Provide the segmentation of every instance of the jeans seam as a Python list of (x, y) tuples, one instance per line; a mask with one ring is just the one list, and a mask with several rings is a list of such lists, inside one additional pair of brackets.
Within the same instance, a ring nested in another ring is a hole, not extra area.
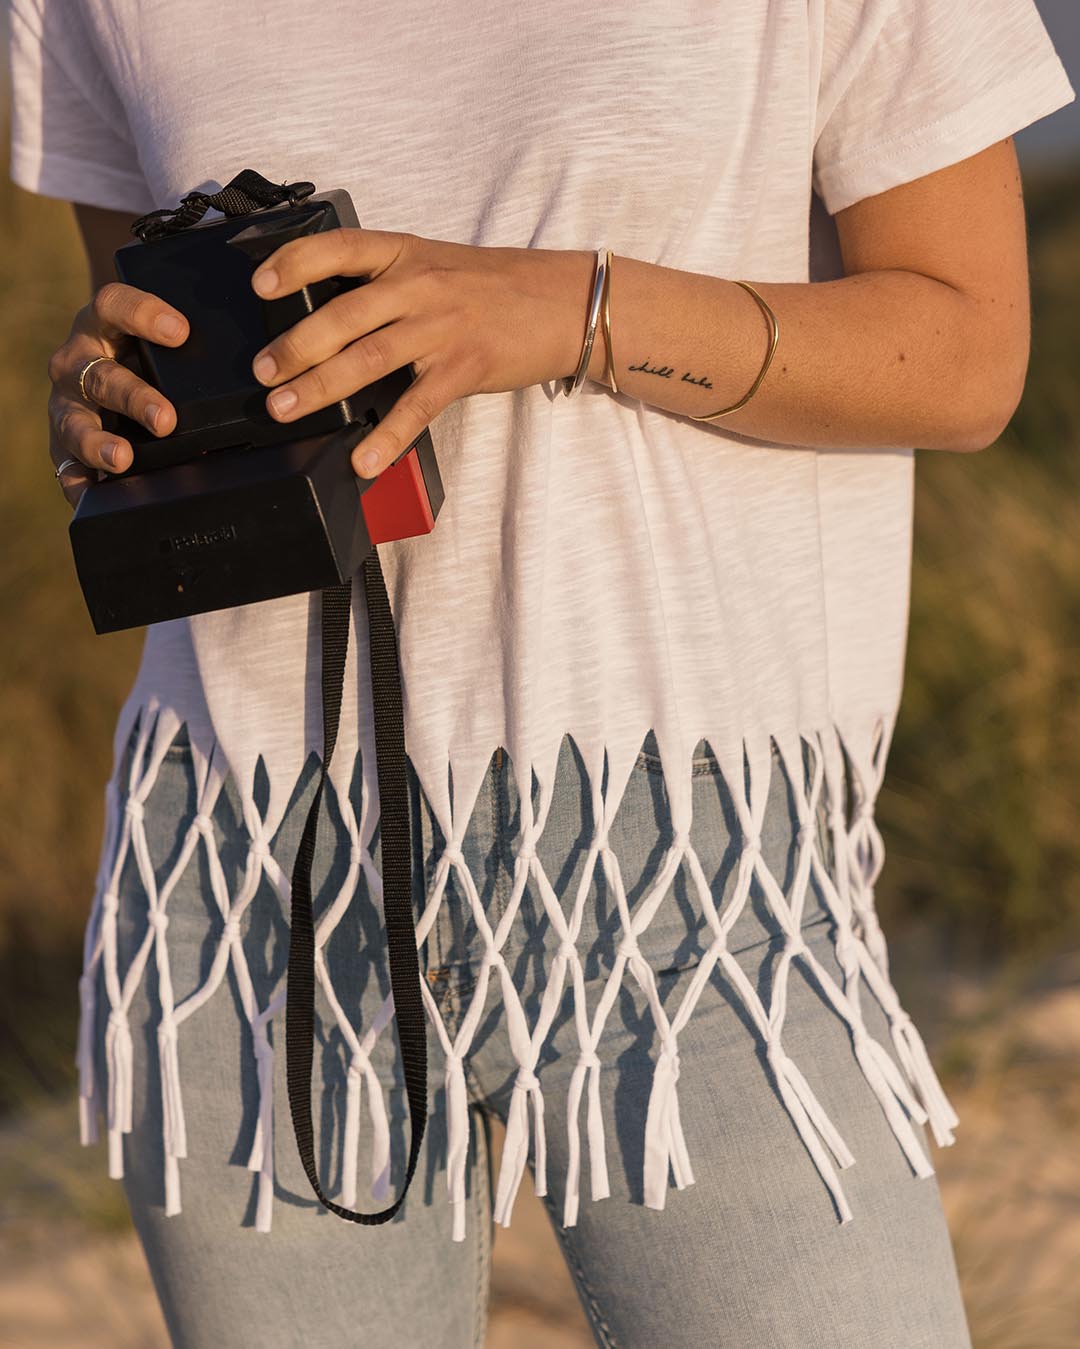
[(619, 1349), (618, 1343), (610, 1326), (603, 1315), (599, 1302), (571, 1243), (560, 1223), (549, 1195), (545, 1195), (543, 1199), (551, 1217), (554, 1230), (565, 1259), (571, 1268), (580, 1289), (585, 1295), (585, 1299), (590, 1312), (589, 1318), (593, 1329), (606, 1349)]
[[(475, 1244), (478, 1265), (476, 1278), (474, 1304), (476, 1315), (474, 1335), (474, 1349), (483, 1349), (488, 1321), (490, 1251), (488, 1243), (491, 1203), (488, 1187), (488, 1163), (486, 1153), (486, 1132), (481, 1156), (481, 1143), (477, 1142), (476, 1154), (478, 1163), (473, 1172), (473, 1186), (475, 1199), (473, 1220), (478, 1234), (478, 1240)], [(484, 1129), (483, 1121), (478, 1121), (475, 1126), (479, 1131)]]

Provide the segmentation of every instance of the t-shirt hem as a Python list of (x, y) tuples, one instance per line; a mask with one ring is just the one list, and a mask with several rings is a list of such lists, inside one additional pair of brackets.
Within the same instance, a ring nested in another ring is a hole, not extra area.
[(961, 161), (1073, 102), (1077, 94), (1060, 64), (1040, 86), (1028, 69), (954, 112), (857, 152), (834, 164), (814, 167), (815, 188), (831, 216), (855, 202)]
[(125, 172), (110, 166), (76, 159), (53, 152), (46, 153), (17, 141), (12, 141), (9, 176), (16, 185), (36, 194), (109, 209), (143, 212), (154, 209), (154, 203), (145, 182), (138, 174)]

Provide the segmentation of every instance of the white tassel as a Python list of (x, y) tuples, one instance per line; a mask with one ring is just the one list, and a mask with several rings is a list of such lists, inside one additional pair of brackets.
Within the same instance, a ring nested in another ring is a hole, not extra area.
[(824, 1139), (842, 1170), (855, 1163), (853, 1156), (820, 1105), (802, 1074), (776, 1040), (769, 1040), (766, 1053), (784, 1101), (802, 1139), (835, 1201), (842, 1224), (851, 1221), (853, 1216), (837, 1176), (819, 1138)]
[(524, 1065), (519, 1065), (509, 1110), (493, 1217), (497, 1223), (509, 1228), (512, 1208), (525, 1168), (529, 1147), (528, 1114), (528, 1098), (532, 1096), (536, 1136), (535, 1162), (536, 1194), (542, 1196), (547, 1192), (544, 1165), (543, 1100), (538, 1079), (530, 1068)]
[(465, 1177), (470, 1128), (467, 1099), (467, 1091), (462, 1060), (458, 1053), (452, 1053), (446, 1058), (445, 1085), (447, 1109), (447, 1184), (452, 1213), (452, 1240), (464, 1241), (466, 1228)]
[(105, 1038), (105, 1051), (108, 1070), (108, 1103), (109, 1171), (110, 1178), (119, 1179), (123, 1178), (123, 1155), (121, 1134), (130, 1133), (132, 1126), (132, 1042), (126, 1009), (120, 1007), (110, 1011)]
[(902, 1012), (892, 1023), (892, 1033), (895, 1046), (910, 1080), (918, 1093), (928, 1115), (937, 1146), (947, 1146), (956, 1141), (952, 1131), (960, 1122), (945, 1094), (930, 1061), (922, 1039), (907, 1013)]
[(694, 1182), (679, 1116), (676, 1086), (679, 1074), (679, 1059), (676, 1040), (670, 1036), (662, 1047), (655, 1066), (646, 1119), (643, 1174), (644, 1202), (650, 1208), (663, 1209), (665, 1205), (669, 1166), (673, 1172), (677, 1188), (681, 1189)]
[(177, 1159), (187, 1157), (186, 1127), (181, 1094), (177, 1046), (178, 1030), (176, 1023), (171, 1018), (159, 1025), (157, 1036), (163, 1109), (163, 1143), (166, 1162), (166, 1215), (171, 1216), (181, 1211)]
[(587, 1123), (590, 1161), (591, 1195), (593, 1201), (610, 1197), (599, 1083), (601, 1061), (594, 1048), (587, 1048), (581, 1052), (572, 1074), (569, 1091), (567, 1116), (569, 1148), (563, 1224), (568, 1227), (576, 1224), (579, 1210), (580, 1162), (580, 1144), (578, 1118), (580, 1100), (586, 1074), (589, 1073), (589, 1099), (587, 1109)]

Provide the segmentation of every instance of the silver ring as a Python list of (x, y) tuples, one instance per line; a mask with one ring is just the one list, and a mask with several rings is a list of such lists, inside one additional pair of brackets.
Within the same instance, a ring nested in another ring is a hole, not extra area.
[(73, 466), (82, 466), (80, 460), (68, 457), (56, 468), (54, 476), (58, 481), (63, 473)]
[(91, 401), (85, 387), (85, 378), (91, 367), (99, 361), (112, 360), (113, 358), (106, 356), (98, 356), (85, 363), (80, 372), (78, 379), (78, 386), (81, 397), (86, 401)]

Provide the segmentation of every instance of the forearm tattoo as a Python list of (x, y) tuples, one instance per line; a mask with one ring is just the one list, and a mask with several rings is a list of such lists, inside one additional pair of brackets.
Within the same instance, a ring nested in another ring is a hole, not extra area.
[[(628, 367), (629, 371), (634, 372), (638, 371), (670, 380), (674, 375), (674, 367), (663, 365), (651, 366), (646, 359), (641, 364)], [(685, 382), (711, 389), (713, 385), (704, 374), (699, 379), (692, 376), (689, 371), (684, 371), (681, 377), (681, 382)]]

